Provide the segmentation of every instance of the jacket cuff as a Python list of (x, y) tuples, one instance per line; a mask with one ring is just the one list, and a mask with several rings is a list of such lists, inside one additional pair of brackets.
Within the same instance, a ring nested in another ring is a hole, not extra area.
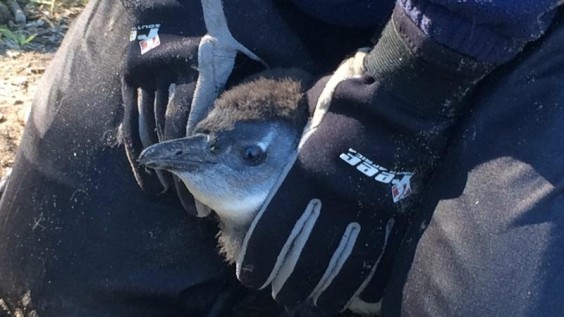
[(458, 116), (462, 109), (461, 101), (476, 84), (482, 78), (495, 68), (495, 64), (478, 61), (472, 58), (449, 49), (441, 45), (420, 30), (406, 14), (401, 7), (396, 6), (393, 13), (392, 18), (383, 31), (380, 38), (371, 52), (363, 61), (368, 75), (372, 76), (394, 95), (420, 111), (432, 115), (440, 115), (449, 117)]

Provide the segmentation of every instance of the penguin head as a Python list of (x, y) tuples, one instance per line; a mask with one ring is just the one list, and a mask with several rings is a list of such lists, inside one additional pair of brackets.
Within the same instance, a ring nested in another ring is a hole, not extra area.
[(233, 258), (235, 251), (251, 221), (281, 178), (288, 165), (291, 155), (295, 153), (308, 116), (307, 103), (303, 95), (310, 79), (306, 73), (295, 69), (289, 70), (271, 70), (254, 77), (222, 94), (206, 118), (197, 125), (193, 135), (156, 144), (147, 148), (140, 154), (139, 162), (151, 168), (167, 170), (179, 177), (196, 199), (213, 209), (219, 218), (223, 233), (223, 245), (229, 258)]

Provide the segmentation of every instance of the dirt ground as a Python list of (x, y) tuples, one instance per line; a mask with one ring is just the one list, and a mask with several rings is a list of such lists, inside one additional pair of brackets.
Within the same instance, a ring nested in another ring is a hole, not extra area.
[(9, 4), (9, 0), (0, 0), (0, 176), (5, 176), (10, 170), (29, 111), (38, 82), (45, 70), (73, 20), (82, 10), (86, 1), (80, 0), (33, 0), (17, 1), (27, 21), (22, 23), (20, 13), (18, 23), (13, 11), (6, 13), (6, 7), (2, 4)]

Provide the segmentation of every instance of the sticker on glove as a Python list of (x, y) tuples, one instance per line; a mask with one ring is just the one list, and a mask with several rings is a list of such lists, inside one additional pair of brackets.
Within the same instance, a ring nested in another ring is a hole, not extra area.
[(410, 181), (414, 174), (409, 172), (398, 172), (389, 170), (372, 162), (372, 161), (353, 149), (349, 149), (347, 153), (342, 153), (339, 157), (344, 161), (368, 177), (370, 177), (381, 183), (392, 185), (391, 192), (394, 203), (398, 202), (412, 194), (412, 191)]
[(130, 35), (130, 41), (138, 40), (140, 46), (142, 56), (143, 55), (153, 49), (157, 47), (161, 44), (160, 39), (158, 33), (160, 26), (160, 24), (151, 24), (149, 25), (143, 25), (135, 27), (131, 30)]

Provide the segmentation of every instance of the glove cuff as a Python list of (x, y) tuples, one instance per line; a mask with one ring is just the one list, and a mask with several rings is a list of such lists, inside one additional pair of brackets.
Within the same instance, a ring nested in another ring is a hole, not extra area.
[(421, 31), (406, 14), (400, 6), (395, 7), (392, 18), (383, 31), (380, 38), (371, 52), (363, 61), (368, 75), (372, 76), (394, 95), (420, 111), (429, 115), (439, 115), (449, 117), (455, 117), (459, 115), (462, 107), (461, 101), (480, 79), (489, 73), (496, 65), (478, 61), (470, 57), (451, 50), (437, 43)]

